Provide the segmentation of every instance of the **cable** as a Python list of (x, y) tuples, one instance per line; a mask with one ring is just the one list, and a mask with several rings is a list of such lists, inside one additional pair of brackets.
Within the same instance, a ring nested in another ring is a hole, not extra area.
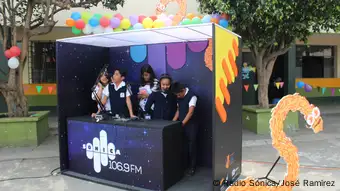
[[(335, 170), (340, 170), (340, 167), (322, 167), (318, 166), (306, 165), (300, 165), (299, 167), (303, 169), (307, 169), (320, 170), (330, 170), (328, 171)], [(273, 162), (258, 161), (246, 160), (242, 160), (242, 162), (248, 163), (265, 164), (273, 164)], [(286, 164), (281, 163), (277, 163), (277, 165), (286, 166)]]
[(48, 178), (46, 177), (56, 176), (60, 174), (61, 173), (60, 171), (56, 173), (54, 172), (60, 169), (60, 167), (56, 167), (58, 168), (53, 169), (50, 173), (49, 175), (39, 176), (24, 177), (20, 177), (14, 178), (4, 179), (0, 180), (0, 182), (10, 181), (15, 180), (33, 179)]

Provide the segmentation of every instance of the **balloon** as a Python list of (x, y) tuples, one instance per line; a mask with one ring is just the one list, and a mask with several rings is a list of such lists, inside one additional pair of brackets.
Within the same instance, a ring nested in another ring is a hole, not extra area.
[(166, 14), (163, 13), (159, 15), (158, 14), (157, 18), (162, 20), (166, 18), (167, 18)]
[(111, 19), (113, 16), (109, 13), (105, 14), (104, 13), (104, 17), (108, 19)]
[(165, 24), (165, 26), (171, 26), (172, 24), (172, 20), (168, 18), (164, 19), (163, 21)]
[(182, 25), (187, 25), (191, 24), (191, 20), (187, 18), (185, 18), (184, 20), (183, 18)]
[(11, 57), (18, 57), (19, 56), (21, 52), (20, 48), (16, 46), (12, 46), (9, 50), (11, 54)]
[(150, 18), (148, 17), (144, 19), (142, 23), (144, 28), (147, 29), (148, 28), (152, 28), (153, 22), (154, 21)]
[(219, 21), (219, 25), (225, 28), (229, 27), (228, 26), (228, 21), (226, 19), (222, 19)]
[(191, 21), (192, 24), (201, 24), (202, 23), (200, 18), (198, 17), (194, 17)]
[(128, 29), (131, 25), (130, 20), (128, 19), (123, 19), (120, 24), (120, 28), (124, 29)]
[(305, 82), (300, 81), (298, 82), (296, 83), (298, 84), (296, 84), (298, 88), (303, 88), (305, 84), (303, 83)]
[(190, 19), (190, 20), (194, 18), (196, 16), (192, 13), (188, 13), (186, 17), (186, 18)]
[(210, 23), (212, 18), (210, 15), (205, 15), (202, 19), (201, 21), (204, 23)]
[(134, 24), (138, 23), (138, 16), (134, 15), (130, 16), (129, 18), (131, 25), (136, 25)]
[(72, 27), (72, 33), (76, 35), (77, 35), (81, 34), (81, 30), (75, 27)]
[(117, 13), (119, 14), (116, 14), (113, 16), (121, 20), (124, 18), (121, 14)]
[(9, 59), (12, 57), (13, 57), (13, 56), (10, 50), (6, 50), (4, 53), (5, 57)]
[(160, 28), (165, 26), (164, 22), (162, 20), (158, 19), (154, 21), (153, 24), (153, 28)]
[(168, 18), (172, 20), (173, 20), (174, 16), (175, 15), (169, 15)]
[(220, 17), (220, 15), (218, 14), (212, 14), (212, 18), (214, 18), (219, 19)]
[(197, 16), (201, 19), (204, 17), (201, 15)]
[(100, 25), (105, 28), (106, 27), (110, 25), (110, 20), (105, 17), (102, 17), (100, 20)]
[(133, 26), (131, 26), (126, 30), (133, 30), (134, 29)]
[(133, 29), (143, 29), (143, 27), (144, 29), (143, 24), (139, 23), (135, 23), (137, 24), (133, 25)]
[(89, 25), (92, 27), (97, 27), (99, 24), (99, 19), (98, 19), (94, 17), (92, 17), (89, 21)]
[(75, 27), (78, 29), (83, 29), (85, 26), (85, 22), (81, 19), (77, 20), (75, 23)]
[(93, 33), (96, 34), (100, 34), (104, 32), (104, 28), (102, 26), (98, 26), (93, 28)]
[(79, 20), (80, 18), (81, 20), (81, 14), (78, 12), (74, 12), (71, 14), (71, 18), (75, 21)]
[(87, 35), (92, 33), (92, 27), (88, 24), (86, 24), (84, 29), (82, 30), (84, 34), (86, 34)]
[(94, 14), (93, 17), (98, 19), (99, 21), (102, 17), (102, 15), (101, 14)]
[(214, 18), (213, 19), (212, 17), (211, 22), (217, 24), (219, 23), (218, 19)]
[(221, 16), (221, 18), (228, 20), (228, 16), (229, 17), (226, 13), (223, 13)]
[(121, 20), (117, 19), (119, 18), (113, 17), (110, 22), (111, 27), (114, 28), (120, 27), (119, 26), (121, 22)]
[(116, 28), (112, 31), (117, 32), (123, 31), (123, 29), (121, 28)]
[(153, 21), (157, 20), (157, 16), (150, 16), (150, 17)]
[(91, 13), (87, 12), (82, 12), (81, 15), (81, 19), (87, 24), (89, 20), (91, 17)]
[(20, 64), (18, 59), (15, 57), (13, 57), (8, 60), (8, 64), (9, 68), (14, 69), (18, 68), (19, 64)]
[(147, 17), (143, 15), (140, 15), (138, 18), (138, 22), (141, 23), (143, 23), (143, 20)]
[(313, 87), (307, 84), (305, 84), (304, 89), (306, 92), (311, 92), (313, 88), (311, 88)]
[(75, 25), (75, 21), (73, 19), (69, 18), (67, 18), (65, 23), (66, 23), (67, 26), (71, 27)]
[(105, 28), (104, 29), (104, 33), (109, 33), (113, 32), (113, 29), (111, 27), (107, 27)]

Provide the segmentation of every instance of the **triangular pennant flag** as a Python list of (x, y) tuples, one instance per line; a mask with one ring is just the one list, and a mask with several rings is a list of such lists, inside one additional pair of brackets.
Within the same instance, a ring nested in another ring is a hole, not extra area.
[(248, 92), (249, 85), (244, 85), (245, 91)]
[(53, 90), (53, 86), (49, 86), (48, 89), (49, 94), (51, 94)]
[(278, 90), (280, 86), (280, 82), (276, 82), (278, 83), (275, 83), (277, 88)]
[(320, 87), (317, 87), (318, 91), (319, 93), (321, 89)]
[(326, 89), (327, 88), (322, 88), (322, 94), (324, 94)]
[(258, 85), (259, 84), (255, 84), (253, 85), (255, 90), (256, 91), (257, 91)]
[(23, 88), (24, 88), (24, 92), (28, 90), (30, 88), (26, 85), (24, 85)]
[(43, 87), (41, 86), (36, 86), (37, 92), (40, 93)]
[(284, 84), (284, 82), (280, 82), (280, 87), (282, 88)]
[(335, 89), (333, 87), (331, 90), (331, 94), (333, 97), (335, 93)]

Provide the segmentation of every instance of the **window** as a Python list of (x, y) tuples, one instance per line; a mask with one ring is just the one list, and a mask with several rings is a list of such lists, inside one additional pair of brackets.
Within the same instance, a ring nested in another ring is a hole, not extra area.
[(29, 55), (30, 67), (29, 66), (30, 74), (29, 72), (30, 82), (33, 83), (56, 83), (56, 65), (55, 46), (55, 42), (46, 42), (32, 41), (30, 47), (30, 51), (31, 55)]

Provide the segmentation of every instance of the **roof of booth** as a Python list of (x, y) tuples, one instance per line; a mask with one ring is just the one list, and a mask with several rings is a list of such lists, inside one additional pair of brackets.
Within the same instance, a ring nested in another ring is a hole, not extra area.
[[(118, 32), (107, 33), (91, 35), (77, 37), (67, 38), (56, 40), (59, 42), (64, 42), (78, 44), (90, 45), (102, 47), (117, 47), (138, 45), (155, 44), (166, 43), (185, 42), (202, 41), (213, 37), (213, 23), (208, 23), (206, 24), (186, 25), (180, 26), (164, 27), (166, 28), (148, 29), (134, 30)], [(217, 25), (215, 26), (221, 27)]]

